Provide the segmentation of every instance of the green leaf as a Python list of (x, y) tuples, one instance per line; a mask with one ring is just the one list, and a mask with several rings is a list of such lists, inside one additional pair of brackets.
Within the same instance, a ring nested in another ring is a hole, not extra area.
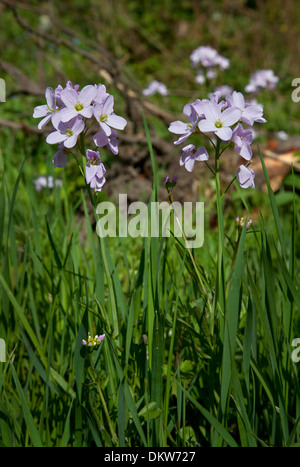
[(238, 444), (236, 442), (217, 419), (206, 409), (195, 400), (186, 389), (181, 386), (180, 387), (183, 392), (190, 401), (199, 411), (216, 430), (219, 434), (230, 447), (238, 447)]
[(259, 155), (260, 157), (266, 183), (268, 191), (271, 207), (273, 214), (275, 222), (277, 232), (281, 247), (282, 253), (283, 255), (284, 253), (284, 248), (283, 237), (281, 227), (280, 218), (276, 201), (274, 193), (271, 187), (271, 186), (268, 174), (259, 146), (258, 147)]
[(222, 367), (221, 394), (221, 410), (223, 415), (225, 414), (230, 383), (234, 358), (238, 325), (241, 296), (241, 281), (243, 270), (243, 262), (246, 231), (246, 221), (245, 221), (239, 243), (236, 259), (233, 270), (227, 298), (226, 309), (223, 346)]
[(23, 391), (19, 380), (16, 373), (13, 363), (10, 363), (13, 377), (21, 402), (22, 409), (22, 413), (28, 429), (34, 447), (44, 447), (39, 433), (27, 403), (25, 395)]
[(150, 402), (150, 403), (142, 408), (138, 413), (139, 417), (143, 417), (146, 419), (155, 419), (161, 415), (162, 411), (163, 410), (159, 407), (157, 407), (157, 403), (155, 402)]
[(82, 390), (82, 382), (85, 363), (86, 353), (86, 348), (82, 344), (83, 339), (87, 340), (88, 334), (88, 310), (89, 306), (88, 295), (87, 283), (85, 283), (86, 291), (86, 306), (79, 329), (76, 338), (74, 354), (75, 377), (76, 383), (76, 390), (78, 395), (79, 401), (81, 400)]
[(126, 403), (127, 401), (128, 408), (132, 417), (134, 423), (140, 436), (144, 446), (147, 446), (147, 442), (140, 422), (135, 404), (131, 394), (130, 389), (127, 382), (125, 380), (124, 387), (124, 392)]

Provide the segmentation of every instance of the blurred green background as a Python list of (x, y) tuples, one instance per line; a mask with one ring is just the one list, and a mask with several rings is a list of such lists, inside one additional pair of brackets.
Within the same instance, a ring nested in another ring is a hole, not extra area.
[[(114, 94), (116, 112), (129, 120), (125, 133), (129, 138), (127, 146), (120, 142), (126, 165), (139, 165), (138, 177), (149, 178), (151, 172), (141, 115), (142, 107), (153, 135), (159, 138), (154, 148), (156, 154), (164, 156), (171, 153), (179, 160), (179, 153), (172, 145), (173, 139), (167, 128), (171, 120), (182, 119), (182, 109), (186, 103), (205, 98), (218, 86), (227, 85), (242, 93), (255, 70), (270, 69), (280, 78), (276, 88), (261, 90), (255, 98), (263, 105), (267, 123), (259, 126), (258, 142), (267, 144), (280, 130), (290, 136), (299, 134), (300, 104), (292, 101), (292, 82), (299, 74), (300, 3), (296, 1), (283, 2), (278, 0), (255, 1), (251, 0), (187, 0), (141, 1), (109, 0), (81, 2), (77, 1), (17, 2), (2, 0), (0, 4), (1, 21), (0, 42), (1, 49), (0, 74), (6, 81), (7, 100), (1, 106), (1, 171), (9, 173), (27, 156), (31, 156), (33, 177), (50, 170), (54, 149), (45, 143), (45, 136), (37, 131), (37, 120), (32, 118), (33, 107), (45, 103), (44, 94), (47, 86), (65, 85), (67, 79), (79, 84), (104, 83), (108, 92)], [(203, 45), (215, 48), (219, 54), (230, 60), (230, 67), (202, 85), (195, 81), (196, 69), (191, 66), (190, 56), (194, 49)], [(153, 79), (166, 84), (169, 93), (166, 97), (156, 94), (146, 98), (142, 91)], [(143, 140), (145, 156), (140, 155), (142, 147), (132, 145), (140, 136)], [(119, 159), (110, 155), (103, 160), (109, 166)], [(8, 161), (13, 156), (14, 166), (7, 169)], [(76, 187), (76, 182), (69, 180), (71, 190)], [(116, 175), (124, 169), (116, 167)], [(161, 140), (170, 144), (162, 147)], [(143, 163), (148, 159), (148, 167)], [(295, 147), (295, 140), (290, 146)], [(300, 147), (298, 140), (296, 150)]]
[[(259, 69), (272, 69), (280, 80), (274, 92), (264, 92), (257, 99), (265, 105), (265, 113), (271, 116), (266, 127), (270, 131), (284, 130), (290, 134), (298, 132), (300, 109), (291, 99), (291, 82), (299, 73), (300, 3), (295, 1), (268, 0), (264, 1), (244, 0), (179, 0), (119, 1), (109, 0), (80, 2), (75, 0), (62, 2), (0, 2), (1, 22), (0, 40), (1, 50), (1, 61), (11, 63), (37, 85), (36, 92), (49, 86), (55, 87), (69, 79), (82, 85), (94, 82), (104, 82), (112, 93), (115, 82), (111, 83), (111, 74), (118, 73), (127, 79), (126, 84), (138, 91), (147, 86), (151, 80), (155, 79), (166, 84), (170, 93), (167, 99), (155, 95), (152, 99), (157, 105), (170, 113), (178, 114), (186, 102), (194, 98), (204, 98), (217, 85), (226, 84), (242, 92), (249, 80), (250, 74)], [(191, 66), (189, 57), (192, 51), (202, 45), (209, 45), (230, 60), (230, 68), (206, 85), (198, 85), (195, 81), (195, 70)], [(25, 81), (14, 73), (6, 72), (2, 62), (2, 75), (7, 84), (8, 102), (0, 108), (6, 118), (21, 118), (31, 122), (31, 109), (34, 102), (29, 98), (19, 100), (15, 92), (26, 91)]]

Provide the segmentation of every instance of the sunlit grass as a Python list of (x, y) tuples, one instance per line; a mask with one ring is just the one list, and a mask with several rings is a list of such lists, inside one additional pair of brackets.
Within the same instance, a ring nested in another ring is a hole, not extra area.
[[(13, 169), (11, 176), (15, 181), (12, 191), (2, 178), (1, 282), (1, 333), (7, 344), (7, 362), (1, 364), (0, 433), (3, 446), (228, 446), (293, 445), (299, 443), (299, 367), (291, 360), (292, 340), (299, 335), (299, 257), (296, 249), (298, 214), (295, 207), (299, 202), (296, 192), (288, 215), (276, 206), (276, 198), (269, 186), (269, 194), (258, 198), (262, 213), (248, 232), (244, 229), (238, 244), (233, 218), (225, 214), (224, 268), (226, 291), (226, 313), (217, 305), (211, 315), (215, 293), (217, 233), (205, 228), (205, 245), (214, 244), (214, 257), (204, 254), (201, 248), (193, 253), (205, 290), (203, 294), (187, 251), (172, 238), (147, 238), (134, 244), (130, 238), (98, 239), (87, 208), (88, 198), (84, 191), (79, 195), (83, 213), (78, 217), (78, 207), (66, 189), (35, 192), (27, 160), (22, 167)], [(105, 340), (91, 353), (80, 343), (89, 330), (92, 335), (105, 333)], [(160, 181), (156, 176), (153, 197)]]

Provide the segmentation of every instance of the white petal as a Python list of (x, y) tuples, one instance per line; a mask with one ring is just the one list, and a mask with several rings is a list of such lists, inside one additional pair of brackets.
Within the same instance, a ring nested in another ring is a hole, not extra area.
[(200, 161), (205, 161), (209, 159), (209, 156), (207, 151), (206, 148), (202, 147), (198, 147), (195, 154), (195, 160)]
[(103, 105), (102, 111), (102, 115), (109, 115), (113, 112), (114, 100), (114, 99), (112, 95), (109, 95), (104, 102)]
[(78, 95), (76, 91), (73, 89), (67, 88), (62, 91), (60, 97), (64, 104), (68, 107), (74, 107), (75, 105), (78, 101)]
[(55, 95), (52, 88), (51, 87), (47, 87), (45, 95), (47, 103), (47, 104), (49, 108), (54, 110), (56, 107), (56, 100)]
[(126, 119), (125, 119), (122, 117), (115, 115), (109, 115), (106, 121), (107, 124), (111, 127), (115, 129), (123, 130), (125, 127), (127, 123)]
[(60, 120), (63, 122), (68, 122), (73, 118), (77, 116), (77, 112), (76, 111), (74, 108), (70, 108), (66, 107), (60, 111)]
[(233, 107), (225, 109), (222, 113), (222, 115), (221, 119), (224, 125), (226, 126), (230, 126), (238, 122), (240, 119), (242, 115), (242, 113), (240, 109)]
[(67, 137), (63, 134), (58, 131), (54, 131), (47, 136), (46, 141), (49, 144), (56, 144), (65, 141)]
[(99, 124), (101, 128), (106, 134), (108, 136), (112, 135), (111, 134), (111, 128), (104, 122), (99, 122)]
[(198, 126), (201, 132), (205, 133), (210, 132), (214, 132), (216, 129), (214, 122), (209, 120), (203, 119), (198, 124)]
[(41, 120), (38, 125), (38, 129), (42, 129), (43, 127), (47, 125), (47, 124), (50, 120), (51, 119), (51, 115), (52, 114), (48, 115)]
[(208, 102), (207, 104), (203, 106), (203, 112), (205, 116), (207, 121), (212, 122), (214, 122), (220, 119), (221, 119), (221, 111), (217, 104), (214, 102)]
[(86, 181), (89, 185), (93, 179), (96, 175), (98, 168), (96, 165), (88, 165), (88, 163), (85, 167), (86, 179)]
[(223, 127), (216, 130), (218, 131), (215, 131), (215, 134), (223, 141), (228, 141), (231, 139), (232, 133), (232, 129), (228, 127)]
[(183, 134), (187, 133), (188, 129), (186, 124), (180, 121), (173, 121), (169, 126), (169, 128), (168, 128), (171, 133), (178, 134)]
[(75, 134), (69, 137), (65, 140), (64, 145), (67, 148), (71, 148), (75, 146), (77, 142), (77, 134)]
[(78, 97), (78, 101), (80, 102), (86, 107), (90, 106), (91, 102), (94, 100), (97, 95), (98, 91), (96, 87), (93, 85), (86, 85), (81, 91)]
[(195, 161), (195, 159), (191, 157), (190, 157), (186, 160), (185, 165), (185, 167), (187, 171), (192, 172), (194, 167)]
[(49, 113), (48, 106), (46, 105), (41, 105), (36, 107), (35, 106), (33, 114), (33, 118), (39, 118), (44, 117)]
[(86, 118), (91, 118), (93, 114), (93, 107), (91, 106), (85, 108), (80, 111), (79, 110), (79, 114)]

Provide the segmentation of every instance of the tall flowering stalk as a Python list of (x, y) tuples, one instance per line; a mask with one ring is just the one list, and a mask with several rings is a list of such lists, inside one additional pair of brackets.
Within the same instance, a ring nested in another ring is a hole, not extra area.
[[(58, 144), (57, 150), (53, 157), (54, 167), (64, 167), (67, 163), (69, 156), (74, 156), (79, 164), (82, 174), (89, 189), (89, 193), (101, 191), (105, 182), (104, 174), (106, 170), (102, 162), (98, 149), (105, 147), (111, 151), (114, 155), (118, 154), (118, 130), (123, 130), (128, 122), (122, 117), (115, 114), (114, 109), (114, 97), (106, 92), (106, 88), (103, 84), (93, 85), (87, 85), (80, 90), (78, 84), (74, 85), (68, 80), (64, 88), (59, 84), (55, 90), (49, 87), (45, 91), (46, 104), (35, 107), (33, 114), (33, 118), (42, 118), (38, 125), (39, 130), (51, 123), (52, 129), (45, 140), (52, 145)], [(97, 125), (92, 139), (95, 149), (86, 148), (86, 133), (93, 125)], [(80, 164), (75, 151), (80, 154), (85, 164)], [(91, 200), (95, 208), (95, 198), (91, 196)]]
[[(54, 167), (64, 167), (70, 157), (75, 157), (81, 173), (85, 181), (87, 191), (96, 216), (97, 193), (101, 192), (106, 180), (105, 177), (106, 169), (99, 154), (104, 146), (115, 155), (118, 154), (118, 130), (123, 130), (128, 122), (122, 117), (115, 114), (114, 109), (114, 97), (107, 92), (103, 84), (87, 85), (80, 90), (79, 84), (74, 85), (68, 80), (64, 88), (60, 85), (54, 90), (48, 86), (45, 95), (47, 104), (36, 107), (33, 112), (33, 118), (42, 118), (38, 125), (40, 129), (51, 123), (52, 129), (46, 139), (47, 143), (58, 146), (53, 158)], [(111, 309), (115, 337), (119, 334), (116, 300), (113, 291), (113, 286), (106, 252), (105, 239), (100, 236), (100, 250), (108, 283), (110, 296), (109, 305)], [(87, 130), (95, 128), (92, 138), (94, 148), (87, 148)]]
[(216, 78), (219, 70), (223, 71), (229, 68), (230, 64), (229, 60), (225, 57), (221, 55), (213, 48), (209, 46), (200, 46), (193, 51), (190, 56), (191, 66), (198, 69), (196, 79), (195, 79), (198, 84), (203, 84), (206, 80), (210, 80)]
[[(242, 93), (234, 91), (224, 99), (220, 101), (221, 93), (216, 91), (209, 99), (198, 99), (193, 103), (185, 105), (183, 114), (189, 119), (188, 123), (177, 121), (171, 123), (168, 130), (180, 137), (173, 142), (177, 145), (183, 143), (193, 134), (200, 134), (208, 139), (214, 149), (214, 163), (213, 167), (208, 164), (209, 155), (204, 146), (197, 147), (192, 144), (183, 147), (180, 159), (180, 165), (184, 165), (188, 171), (192, 172), (197, 161), (204, 161), (208, 166), (214, 177), (216, 191), (218, 226), (218, 262), (216, 288), (214, 309), (216, 310), (218, 304), (224, 313), (226, 305), (225, 292), (224, 243), (224, 228), (222, 200), (233, 180), (237, 179), (242, 189), (255, 188), (255, 173), (250, 167), (252, 156), (251, 144), (253, 140), (253, 134), (251, 128), (255, 123), (262, 123), (266, 122), (263, 116), (263, 109), (261, 105), (246, 102)], [(228, 147), (233, 147), (235, 152), (248, 162), (241, 165), (230, 183), (223, 193), (221, 192), (220, 177), (220, 159)]]

